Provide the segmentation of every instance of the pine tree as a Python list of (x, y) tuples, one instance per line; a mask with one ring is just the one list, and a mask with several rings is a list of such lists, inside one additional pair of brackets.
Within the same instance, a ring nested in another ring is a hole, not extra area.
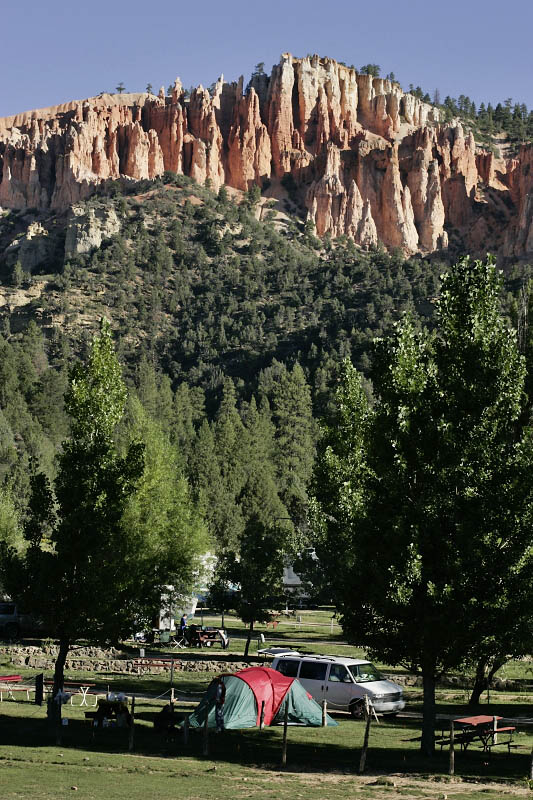
[(273, 388), (271, 398), (273, 420), (276, 428), (276, 461), (278, 469), (277, 479), (280, 490), (280, 497), (294, 519), (302, 518), (307, 500), (307, 485), (311, 476), (315, 452), (316, 429), (313, 417), (310, 391), (303, 370), (299, 364), (295, 364), (290, 372), (284, 368)]

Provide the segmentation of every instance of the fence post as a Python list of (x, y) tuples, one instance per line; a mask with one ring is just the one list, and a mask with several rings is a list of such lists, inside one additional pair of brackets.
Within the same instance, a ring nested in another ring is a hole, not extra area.
[(34, 703), (41, 706), (44, 698), (44, 674), (42, 673), (35, 676), (35, 694)]
[(265, 703), (264, 699), (261, 703), (260, 722), (260, 729), (263, 729), (264, 727), (265, 705)]
[(282, 766), (286, 766), (287, 750), (287, 743), (288, 721), (288, 709), (289, 705), (287, 701), (285, 705), (284, 720), (283, 728), (282, 751), (282, 758), (281, 760)]
[(56, 714), (56, 722), (57, 726), (56, 733), (56, 744), (61, 747), (62, 743), (62, 733), (63, 735), (62, 726), (62, 700), (63, 688), (61, 688), (56, 696), (57, 709)]
[(493, 732), (494, 730), (493, 737), (493, 743), (497, 745), (497, 732), (496, 734), (498, 724), (496, 715), (494, 715), (493, 718)]
[(322, 727), (326, 727), (327, 725), (327, 700), (323, 699), (325, 700), (322, 700)]
[(365, 714), (366, 722), (363, 746), (361, 753), (360, 762), (359, 767), (358, 774), (363, 774), (365, 767), (366, 763), (366, 759), (368, 747), (371, 718), (372, 716), (370, 711), (369, 700), (368, 695), (365, 695)]
[(455, 757), (454, 744), (454, 722), (452, 719), (450, 722), (450, 732), (449, 755), (449, 775), (452, 776), (454, 775), (454, 761)]
[(203, 756), (208, 756), (209, 752), (208, 724), (209, 710), (206, 706), (206, 713), (204, 722), (203, 733)]
[(183, 726), (183, 742), (184, 746), (187, 746), (189, 742), (189, 715), (187, 712), (184, 717)]
[(129, 752), (132, 752), (134, 748), (134, 731), (135, 709), (135, 695), (133, 695), (131, 702), (131, 718), (129, 734), (129, 739), (128, 748)]

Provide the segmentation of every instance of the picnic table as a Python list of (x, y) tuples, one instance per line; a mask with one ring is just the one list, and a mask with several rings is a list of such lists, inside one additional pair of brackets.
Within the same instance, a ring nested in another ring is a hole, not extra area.
[(193, 624), (186, 629), (185, 636), (190, 646), (208, 647), (217, 643), (221, 645), (223, 649), (227, 649), (229, 642), (226, 632), (222, 629), (212, 628), (201, 628)]
[[(73, 705), (73, 697), (76, 695), (81, 695), (81, 699), (80, 706), (89, 706), (88, 699), (88, 695), (94, 696), (94, 701), (93, 706), (97, 705), (98, 692), (94, 691), (96, 684), (87, 682), (81, 682), (65, 681), (63, 685), (63, 691), (70, 693), (70, 704)], [(54, 680), (46, 678), (44, 681), (44, 688), (52, 692)]]
[(99, 698), (96, 711), (85, 711), (85, 718), (91, 721), (93, 728), (104, 728), (108, 727), (129, 728), (132, 724), (132, 718), (126, 700)]
[[(470, 744), (480, 744), (484, 752), (490, 752), (493, 747), (501, 745), (507, 745), (509, 753), (511, 748), (515, 726), (498, 727), (498, 721), (503, 718), (499, 716), (475, 715), (454, 720), (454, 725), (458, 727), (458, 731), (454, 736), (454, 743), (459, 744), (462, 750), (466, 751)], [(438, 741), (442, 750), (443, 744), (450, 744), (450, 738), (443, 738)]]
[(34, 691), (34, 687), (28, 686), (20, 685), (23, 681), (23, 676), (16, 674), (6, 675), (0, 676), (0, 702), (2, 702), (4, 692), (7, 693), (7, 698), (13, 700), (15, 699), (14, 692), (26, 692), (27, 699), (30, 699), (29, 692)]

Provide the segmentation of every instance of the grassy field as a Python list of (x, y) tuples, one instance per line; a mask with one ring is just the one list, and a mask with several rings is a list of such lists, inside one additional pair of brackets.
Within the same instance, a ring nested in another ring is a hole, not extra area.
[[(78, 705), (63, 708), (70, 724), (62, 729), (62, 746), (55, 746), (55, 732), (49, 728), (44, 709), (23, 701), (5, 702), (0, 706), (0, 797), (5, 798), (61, 798), (75, 790), (80, 798), (101, 797), (134, 800), (151, 796), (159, 798), (205, 798), (276, 797), (335, 798), (348, 795), (363, 798), (397, 797), (428, 798), (457, 798), (527, 796), (526, 778), (533, 735), (522, 732), (516, 736), (521, 748), (510, 753), (497, 751), (489, 757), (478, 750), (456, 754), (456, 778), (450, 783), (447, 775), (448, 755), (444, 751), (428, 762), (418, 754), (419, 721), (404, 718), (372, 725), (366, 774), (356, 776), (365, 725), (342, 714), (335, 715), (340, 726), (320, 729), (289, 728), (288, 767), (280, 769), (282, 729), (232, 731), (210, 736), (210, 755), (203, 758), (201, 733), (193, 730), (187, 747), (178, 733), (176, 740), (168, 742), (153, 729), (153, 720), (163, 704), (152, 700), (136, 702), (135, 751), (127, 753), (127, 731), (116, 729), (97, 731), (94, 739), (91, 725)], [(180, 703), (179, 711), (191, 710), (192, 705)], [(458, 707), (447, 705), (446, 710), (455, 713)]]

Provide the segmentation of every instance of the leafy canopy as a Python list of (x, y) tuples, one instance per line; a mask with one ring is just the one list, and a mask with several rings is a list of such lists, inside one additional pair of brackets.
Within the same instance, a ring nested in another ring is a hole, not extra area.
[[(376, 342), (372, 372), (376, 403), (370, 409), (357, 374), (349, 364), (339, 393), (336, 425), (326, 432), (316, 477), (317, 509), (317, 551), (338, 591), (346, 633), (388, 663), (402, 663), (423, 672), (427, 722), (431, 720), (435, 678), (440, 672), (474, 658), (490, 627), (502, 624), (508, 584), (524, 573), (524, 553), (531, 553), (528, 521), (531, 508), (531, 451), (529, 431), (519, 428), (524, 402), (525, 361), (518, 352), (515, 335), (499, 314), (501, 277), (490, 259), (485, 263), (463, 259), (444, 277), (435, 335), (417, 329), (408, 315), (389, 339)], [(423, 736), (423, 749), (431, 751), (433, 743)]]

